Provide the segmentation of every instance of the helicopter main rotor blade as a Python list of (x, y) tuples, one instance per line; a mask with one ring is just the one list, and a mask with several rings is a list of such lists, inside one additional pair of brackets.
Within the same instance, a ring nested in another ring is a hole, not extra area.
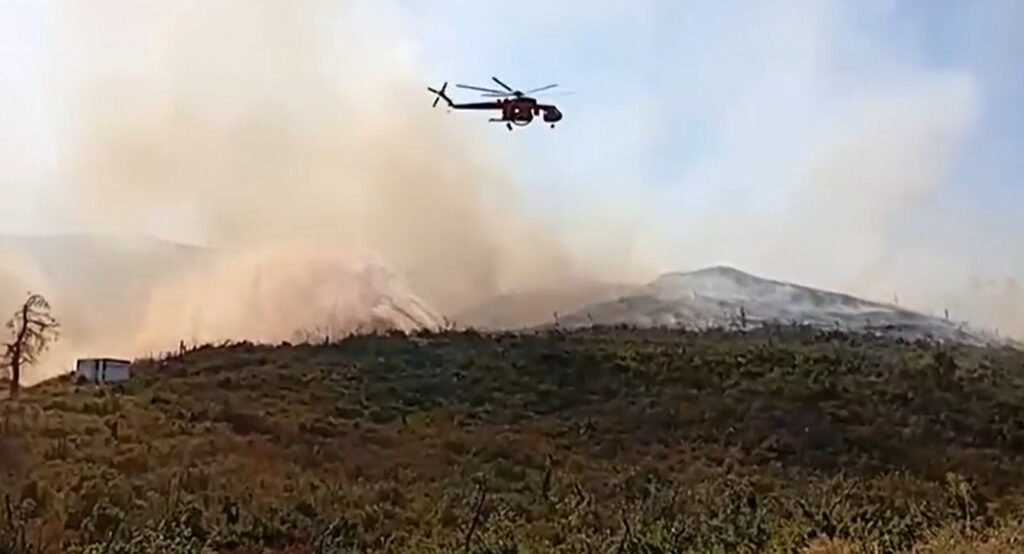
[(456, 87), (473, 90), (491, 93), (496, 94), (505, 94), (504, 92), (493, 89), (481, 87), (474, 86), (470, 85), (456, 84)]
[(550, 89), (558, 86), (558, 84), (553, 84), (527, 91), (525, 92), (528, 94), (535, 93), (541, 91)]
[(514, 90), (510, 87), (495, 77), (492, 76), (492, 79), (497, 83), (503, 87), (508, 91), (510, 92), (514, 92)]
[[(545, 94), (539, 96), (548, 98), (552, 97), (556, 97), (576, 95), (578, 93), (574, 91), (562, 91), (546, 94)], [(485, 93), (480, 96), (491, 98), (509, 98), (515, 96), (514, 94), (502, 93)]]

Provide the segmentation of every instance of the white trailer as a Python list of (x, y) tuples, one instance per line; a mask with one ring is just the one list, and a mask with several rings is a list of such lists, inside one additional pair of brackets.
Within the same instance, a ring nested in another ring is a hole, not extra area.
[(77, 360), (75, 374), (77, 378), (81, 378), (93, 383), (107, 383), (127, 381), (130, 377), (130, 368), (131, 362), (127, 360), (112, 358), (87, 358)]

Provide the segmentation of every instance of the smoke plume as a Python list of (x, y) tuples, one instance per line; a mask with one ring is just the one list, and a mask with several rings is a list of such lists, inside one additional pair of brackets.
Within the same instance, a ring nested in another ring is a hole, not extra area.
[[(197, 264), (191, 274), (162, 279), (150, 289), (125, 292), (132, 303), (104, 322), (84, 320), (90, 308), (61, 297), (53, 302), (70, 322), (59, 369), (65, 370), (67, 353), (129, 355), (176, 347), (179, 341), (234, 339), (287, 340), (298, 330), (330, 325), (339, 333), (385, 320), (399, 327), (438, 324), (441, 313), (452, 313), (503, 290), (547, 286), (575, 278), (572, 259), (547, 229), (522, 214), (512, 173), (467, 130), (440, 110), (430, 111), (425, 78), (417, 72), (393, 14), (361, 1), (334, 8), (329, 3), (229, 0), (150, 3), (104, 0), (58, 3), (51, 12), (59, 40), (49, 67), (58, 92), (48, 100), (63, 111), (57, 168), (61, 185), (47, 204), (80, 229), (116, 235), (158, 234), (200, 242), (216, 249), (215, 260)], [(22, 286), (52, 290), (45, 282), (22, 276)], [(368, 254), (382, 263), (367, 263)]]
[[(33, 131), (21, 137), (0, 125), (0, 183), (19, 207), (28, 181), (42, 190), (35, 227), (124, 236), (156, 235), (210, 247), (203, 255), (168, 251), (140, 265), (158, 269), (139, 277), (113, 262), (93, 262), (87, 274), (69, 275), (53, 262), (11, 252), (0, 267), (0, 309), (11, 310), (29, 289), (47, 294), (67, 334), (34, 380), (66, 369), (74, 355), (134, 355), (193, 341), (245, 338), (288, 341), (296, 330), (327, 326), (337, 333), (381, 323), (429, 325), (504, 291), (557, 290), (579, 282), (643, 281), (660, 272), (727, 263), (763, 276), (842, 291), (938, 313), (1024, 337), (1022, 226), (996, 219), (975, 195), (1011, 199), (1007, 165), (985, 182), (964, 178), (987, 159), (967, 160), (1001, 141), (981, 141), (985, 125), (1004, 118), (992, 102), (1020, 91), (1006, 52), (1016, 44), (1019, 8), (1009, 3), (956, 8), (971, 16), (951, 19), (953, 63), (933, 64), (918, 29), (891, 2), (791, 2), (734, 6), (716, 2), (556, 3), (524, 0), (511, 9), (499, 3), (283, 2), (268, 0), (50, 1), (22, 5), (44, 45), (18, 51), (19, 64), (42, 67), (13, 94), (0, 94), (0, 107), (16, 106)], [(448, 59), (462, 71), (529, 66), (539, 74), (572, 75), (576, 96), (566, 125), (535, 151), (518, 139), (499, 152), (492, 125), (430, 109), (424, 59)], [(536, 165), (543, 174), (544, 209), (527, 209), (522, 182)], [(996, 28), (991, 44), (973, 37)], [(495, 20), (517, 33), (493, 33)], [(23, 223), (29, 209), (4, 216)]]

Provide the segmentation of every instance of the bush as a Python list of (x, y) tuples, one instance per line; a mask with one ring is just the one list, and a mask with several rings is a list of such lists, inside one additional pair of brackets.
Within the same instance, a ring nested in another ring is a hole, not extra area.
[(328, 346), (212, 345), (160, 361), (140, 363), (131, 383), (118, 395), (64, 380), (28, 389), (12, 404), (0, 438), (0, 487), (11, 507), (0, 505), (0, 554), (49, 545), (47, 552), (511, 552), (737, 552), (950, 551), (1014, 545), (1024, 516), (1024, 353), (1014, 351), (908, 342), (780, 327), (745, 332), (606, 329), (511, 335), (456, 332), (356, 337)]

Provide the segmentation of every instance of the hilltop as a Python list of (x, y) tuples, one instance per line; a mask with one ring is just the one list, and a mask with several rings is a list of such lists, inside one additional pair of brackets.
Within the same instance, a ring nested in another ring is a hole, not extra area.
[(1010, 547), (1024, 514), (1024, 354), (1016, 350), (930, 343), (785, 326), (744, 332), (609, 328), (515, 334), (459, 332), (357, 336), (332, 345), (225, 345), (137, 363), (132, 382), (110, 388), (78, 385), (65, 376), (28, 389), (21, 400), (7, 405), (0, 436), (1, 490), (13, 507), (0, 513), (1, 552), (22, 534), (33, 544), (42, 536), (52, 551), (77, 552), (75, 544), (95, 544), (95, 552), (196, 552), (201, 541), (222, 552), (671, 552), (686, 548), (701, 552), (847, 552), (854, 545), (872, 551), (948, 552)]
[(769, 324), (790, 324), (807, 325), (822, 329), (838, 329), (912, 339), (931, 339), (983, 345), (1010, 345), (1009, 340), (975, 329), (964, 323), (926, 315), (894, 305), (871, 301), (846, 294), (759, 277), (728, 266), (716, 266), (689, 272), (673, 272), (664, 274), (647, 284), (636, 288), (620, 297), (591, 304), (558, 319), (558, 325), (571, 328), (592, 325), (627, 325), (641, 327), (661, 326), (693, 328), (731, 326), (751, 327)]

